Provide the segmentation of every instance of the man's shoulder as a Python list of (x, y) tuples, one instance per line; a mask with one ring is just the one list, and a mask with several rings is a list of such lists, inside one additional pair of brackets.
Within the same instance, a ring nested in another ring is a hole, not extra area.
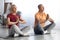
[(38, 12), (34, 15), (37, 16), (39, 13)]
[(43, 12), (45, 13), (43, 14), (47, 16), (47, 13)]

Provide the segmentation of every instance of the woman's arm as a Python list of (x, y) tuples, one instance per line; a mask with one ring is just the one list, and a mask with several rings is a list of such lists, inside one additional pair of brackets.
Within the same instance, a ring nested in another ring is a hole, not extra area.
[(19, 20), (18, 20), (15, 22), (11, 22), (9, 17), (7, 18), (8, 24), (8, 25), (12, 25), (18, 23)]
[(24, 24), (27, 22), (21, 18), (20, 17), (19, 23)]
[(24, 19), (23, 21), (19, 21), (19, 23), (24, 24), (26, 23)]

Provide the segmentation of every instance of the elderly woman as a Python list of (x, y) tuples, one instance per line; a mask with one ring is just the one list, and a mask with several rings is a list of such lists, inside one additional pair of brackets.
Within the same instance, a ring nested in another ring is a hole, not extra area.
[(26, 35), (19, 29), (18, 24), (19, 23), (23, 23), (21, 24), (27, 23), (23, 20), (22, 20), (21, 16), (20, 16), (16, 14), (16, 9), (17, 11), (16, 5), (12, 5), (10, 9), (11, 12), (7, 15), (8, 26), (9, 30), (9, 36), (7, 37), (14, 37), (14, 34), (17, 33), (20, 35), (18, 36), (28, 36)]
[[(39, 4), (38, 7), (39, 11), (35, 14), (35, 21), (34, 30), (35, 34), (39, 34), (43, 35), (45, 33), (43, 32), (47, 30), (47, 33), (51, 34), (50, 33), (52, 28), (56, 26), (55, 25), (53, 18), (52, 20), (49, 15), (44, 12), (44, 6), (41, 4)], [(45, 24), (47, 21), (47, 19), (50, 23), (51, 21), (51, 23), (45, 26)]]

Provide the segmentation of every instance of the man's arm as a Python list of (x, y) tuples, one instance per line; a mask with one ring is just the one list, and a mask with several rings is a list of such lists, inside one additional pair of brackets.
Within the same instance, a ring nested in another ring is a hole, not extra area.
[(54, 23), (54, 20), (51, 18), (50, 17), (47, 13), (47, 20), (51, 22), (52, 23)]
[(35, 17), (34, 28), (35, 28), (38, 22), (36, 14)]
[(54, 23), (54, 20), (51, 18), (47, 19), (52, 23)]
[(54, 23), (54, 20), (51, 18), (50, 17), (47, 13), (46, 22), (47, 20), (50, 21), (52, 23)]

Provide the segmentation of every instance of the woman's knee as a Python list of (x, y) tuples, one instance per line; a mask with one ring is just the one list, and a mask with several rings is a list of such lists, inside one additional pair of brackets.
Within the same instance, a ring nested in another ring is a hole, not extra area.
[(16, 25), (12, 25), (13, 28), (18, 26)]
[(15, 26), (17, 25), (13, 25), (11, 26)]

